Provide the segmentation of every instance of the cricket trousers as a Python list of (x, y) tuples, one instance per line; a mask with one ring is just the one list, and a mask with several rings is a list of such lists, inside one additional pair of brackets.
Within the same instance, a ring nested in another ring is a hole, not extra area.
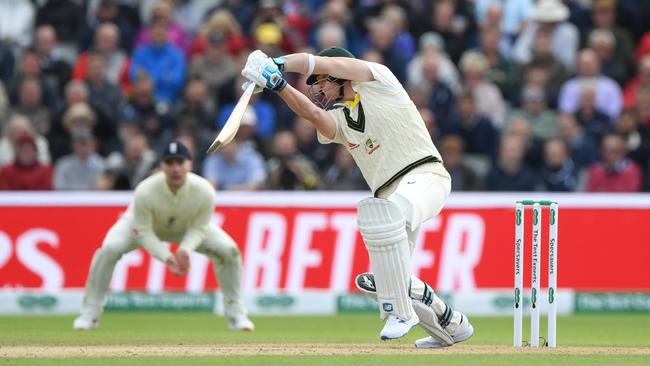
[[(98, 318), (103, 311), (106, 301), (106, 293), (117, 261), (125, 254), (138, 248), (142, 245), (134, 240), (132, 233), (133, 222), (132, 218), (123, 216), (111, 228), (106, 234), (101, 248), (96, 251), (93, 257), (87, 282), (81, 312)], [(209, 257), (213, 264), (216, 277), (223, 297), (224, 311), (226, 317), (232, 318), (242, 314), (246, 315), (246, 311), (242, 303), (240, 289), (242, 274), (242, 262), (240, 252), (234, 240), (224, 231), (216, 225), (210, 224), (205, 240), (198, 246), (196, 251)]]

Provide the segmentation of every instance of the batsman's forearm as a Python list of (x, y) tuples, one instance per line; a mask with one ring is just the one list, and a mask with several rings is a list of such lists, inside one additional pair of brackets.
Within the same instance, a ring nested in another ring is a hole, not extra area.
[(292, 111), (294, 111), (296, 114), (310, 122), (322, 135), (330, 139), (334, 139), (336, 132), (336, 126), (333, 120), (329, 117), (325, 111), (317, 107), (303, 94), (288, 84), (279, 94)]
[(304, 53), (298, 53), (282, 56), (285, 62), (284, 67), (284, 72), (293, 72), (302, 74), (306, 74), (308, 70), (308, 54)]

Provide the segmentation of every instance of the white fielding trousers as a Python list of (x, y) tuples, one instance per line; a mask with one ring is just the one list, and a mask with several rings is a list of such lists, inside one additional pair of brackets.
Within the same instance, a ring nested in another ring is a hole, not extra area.
[[(140, 243), (134, 240), (132, 233), (133, 222), (132, 218), (122, 216), (111, 228), (106, 234), (101, 248), (96, 251), (91, 262), (90, 272), (87, 281), (81, 314), (86, 313), (94, 317), (101, 315), (106, 302), (106, 295), (115, 265), (123, 255), (140, 247)], [(225, 315), (230, 318), (247, 313), (242, 303), (240, 289), (242, 274), (242, 264), (240, 252), (234, 240), (223, 230), (216, 225), (210, 224), (206, 237), (198, 247), (196, 251), (206, 255), (211, 259), (223, 298)]]

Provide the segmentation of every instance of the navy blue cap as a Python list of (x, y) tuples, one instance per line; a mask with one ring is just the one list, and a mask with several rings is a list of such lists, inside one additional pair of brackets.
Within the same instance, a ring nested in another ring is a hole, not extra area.
[(173, 159), (187, 160), (191, 160), (191, 156), (187, 147), (181, 143), (177, 141), (173, 141), (166, 146), (162, 154), (161, 159), (163, 161), (167, 161)]

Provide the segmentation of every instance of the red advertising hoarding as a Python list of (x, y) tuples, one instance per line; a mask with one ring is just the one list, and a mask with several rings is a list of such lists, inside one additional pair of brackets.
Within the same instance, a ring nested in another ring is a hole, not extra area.
[[(356, 227), (355, 204), (364, 194), (232, 194), (217, 199), (218, 207), (214, 218), (238, 243), (242, 251), (245, 266), (243, 284), (245, 292), (324, 290), (343, 292), (353, 289), (354, 275), (368, 269), (368, 257)], [(101, 244), (104, 235), (129, 202), (130, 196), (123, 194), (67, 194), (4, 195), (0, 196), (0, 288), (38, 288), (48, 290), (83, 287), (93, 253)], [(650, 195), (625, 195), (613, 197), (582, 195), (554, 195), (559, 204), (558, 286), (580, 290), (650, 291)], [(514, 211), (513, 202), (520, 197), (513, 195), (455, 194), (441, 214), (423, 225), (412, 261), (413, 271), (440, 291), (470, 291), (474, 289), (511, 288), (513, 283)], [(192, 272), (186, 277), (174, 277), (141, 249), (124, 256), (116, 267), (111, 285), (113, 290), (205, 290), (217, 287), (209, 261), (199, 254), (192, 256)], [(530, 211), (526, 223), (525, 273), (530, 274)], [(542, 264), (547, 261), (548, 220), (544, 211)], [(546, 286), (546, 264), (542, 269), (542, 286)]]

